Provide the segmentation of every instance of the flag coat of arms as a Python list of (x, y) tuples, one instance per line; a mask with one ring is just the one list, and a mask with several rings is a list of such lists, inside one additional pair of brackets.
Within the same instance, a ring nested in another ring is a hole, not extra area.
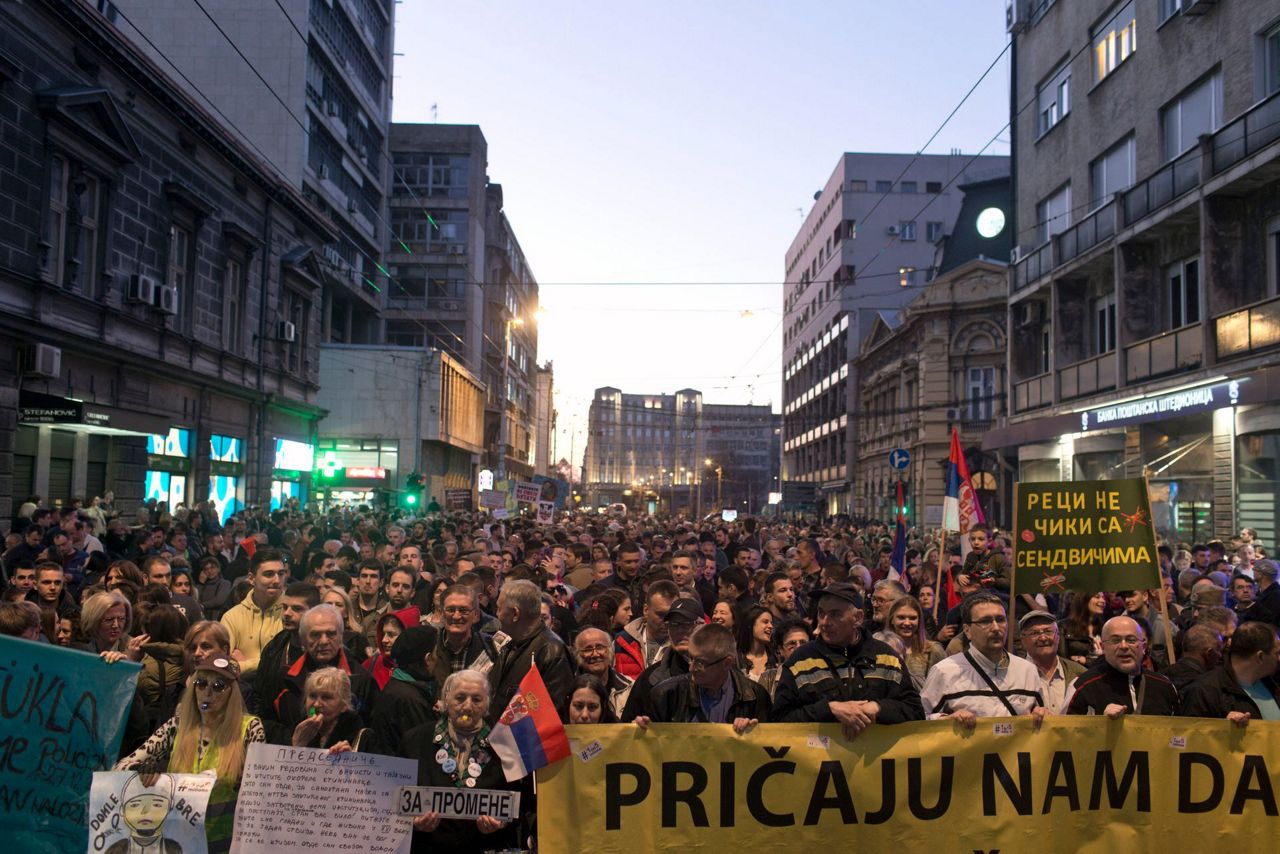
[(518, 690), (491, 731), (489, 739), (490, 745), (501, 762), (506, 780), (510, 782), (520, 779), (544, 766), (569, 756), (570, 749), (565, 730), (535, 662), (521, 682)]
[[(944, 499), (942, 528), (948, 531), (956, 531), (963, 535), (976, 525), (984, 524), (985, 520), (974, 489), (964, 454), (961, 448), (957, 430), (953, 426), (952, 430), (950, 452), (947, 469), (946, 495)], [(962, 550), (967, 552), (967, 540), (962, 536)]]

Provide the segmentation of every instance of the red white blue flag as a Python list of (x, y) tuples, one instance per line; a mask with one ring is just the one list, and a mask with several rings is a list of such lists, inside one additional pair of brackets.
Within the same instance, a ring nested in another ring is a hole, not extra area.
[(907, 537), (904, 500), (904, 489), (902, 481), (898, 481), (896, 488), (896, 523), (891, 558), (891, 567), (889, 578), (899, 581), (907, 592), (911, 591), (910, 580), (906, 571), (906, 545)]
[(973, 486), (965, 457), (961, 448), (957, 430), (953, 425), (947, 473), (946, 491), (943, 508), (943, 530), (961, 533), (961, 543), (967, 545), (967, 538), (963, 536), (969, 532), (974, 526), (984, 524), (985, 520)]
[(544, 766), (569, 756), (570, 749), (564, 727), (535, 662), (521, 682), (519, 688), (490, 734), (490, 745), (501, 762), (506, 780), (513, 783)]

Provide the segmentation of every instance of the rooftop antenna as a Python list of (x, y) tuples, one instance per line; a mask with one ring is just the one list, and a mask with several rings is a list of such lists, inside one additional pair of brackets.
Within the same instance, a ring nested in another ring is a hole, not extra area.
[(433, 123), (438, 122), (438, 103), (433, 103), (430, 108), (431, 113), (432, 115)]

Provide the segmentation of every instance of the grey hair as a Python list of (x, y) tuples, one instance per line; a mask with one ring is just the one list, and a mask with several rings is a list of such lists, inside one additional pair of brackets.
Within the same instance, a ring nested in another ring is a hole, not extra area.
[(464, 669), (452, 673), (446, 677), (441, 688), (441, 697), (446, 697), (460, 681), (473, 681), (482, 685), (486, 701), (490, 699), (489, 681), (486, 675), (474, 669)]
[(325, 667), (316, 670), (307, 676), (304, 687), (304, 700), (313, 688), (332, 688), (338, 696), (346, 710), (353, 710), (352, 694), (349, 674), (336, 667)]
[(329, 615), (335, 621), (341, 633), (345, 624), (340, 610), (335, 605), (322, 603), (312, 607), (303, 614), (299, 622), (299, 637), (305, 639), (315, 618), (324, 615)]
[(543, 594), (533, 582), (526, 580), (513, 580), (504, 584), (500, 592), (500, 600), (504, 600), (515, 607), (518, 608), (523, 618), (536, 617), (540, 619), (540, 608)]

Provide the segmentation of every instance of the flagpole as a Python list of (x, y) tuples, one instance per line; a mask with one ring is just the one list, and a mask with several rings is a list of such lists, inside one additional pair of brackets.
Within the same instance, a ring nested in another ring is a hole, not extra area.
[[(1157, 575), (1157, 589), (1159, 600), (1160, 612), (1163, 620), (1166, 645), (1166, 652), (1170, 664), (1176, 663), (1176, 656), (1170, 620), (1168, 612), (1167, 599), (1163, 577), (1163, 570), (1159, 568), (1159, 555), (1154, 524), (1154, 517), (1149, 522), (1151, 533), (1153, 553), (1156, 557), (1158, 570)], [(1143, 480), (1144, 487), (1149, 497), (1149, 485), (1148, 478), (1144, 475)]]
[(1018, 492), (1020, 484), (1015, 483), (1015, 499), (1013, 529), (1010, 539), (1011, 543), (1010, 565), (1010, 593), (1009, 598), (1007, 648), (1012, 655), (1012, 637), (1015, 625), (1017, 564), (1016, 559), (1020, 532), (1018, 516), (1019, 499)]
[[(935, 626), (938, 622), (938, 610), (943, 593), (942, 586), (942, 576), (945, 557), (946, 527), (941, 527), (939, 537), (939, 548), (937, 578), (935, 585), (934, 604), (934, 614)], [(941, 625), (937, 627), (941, 630)]]

